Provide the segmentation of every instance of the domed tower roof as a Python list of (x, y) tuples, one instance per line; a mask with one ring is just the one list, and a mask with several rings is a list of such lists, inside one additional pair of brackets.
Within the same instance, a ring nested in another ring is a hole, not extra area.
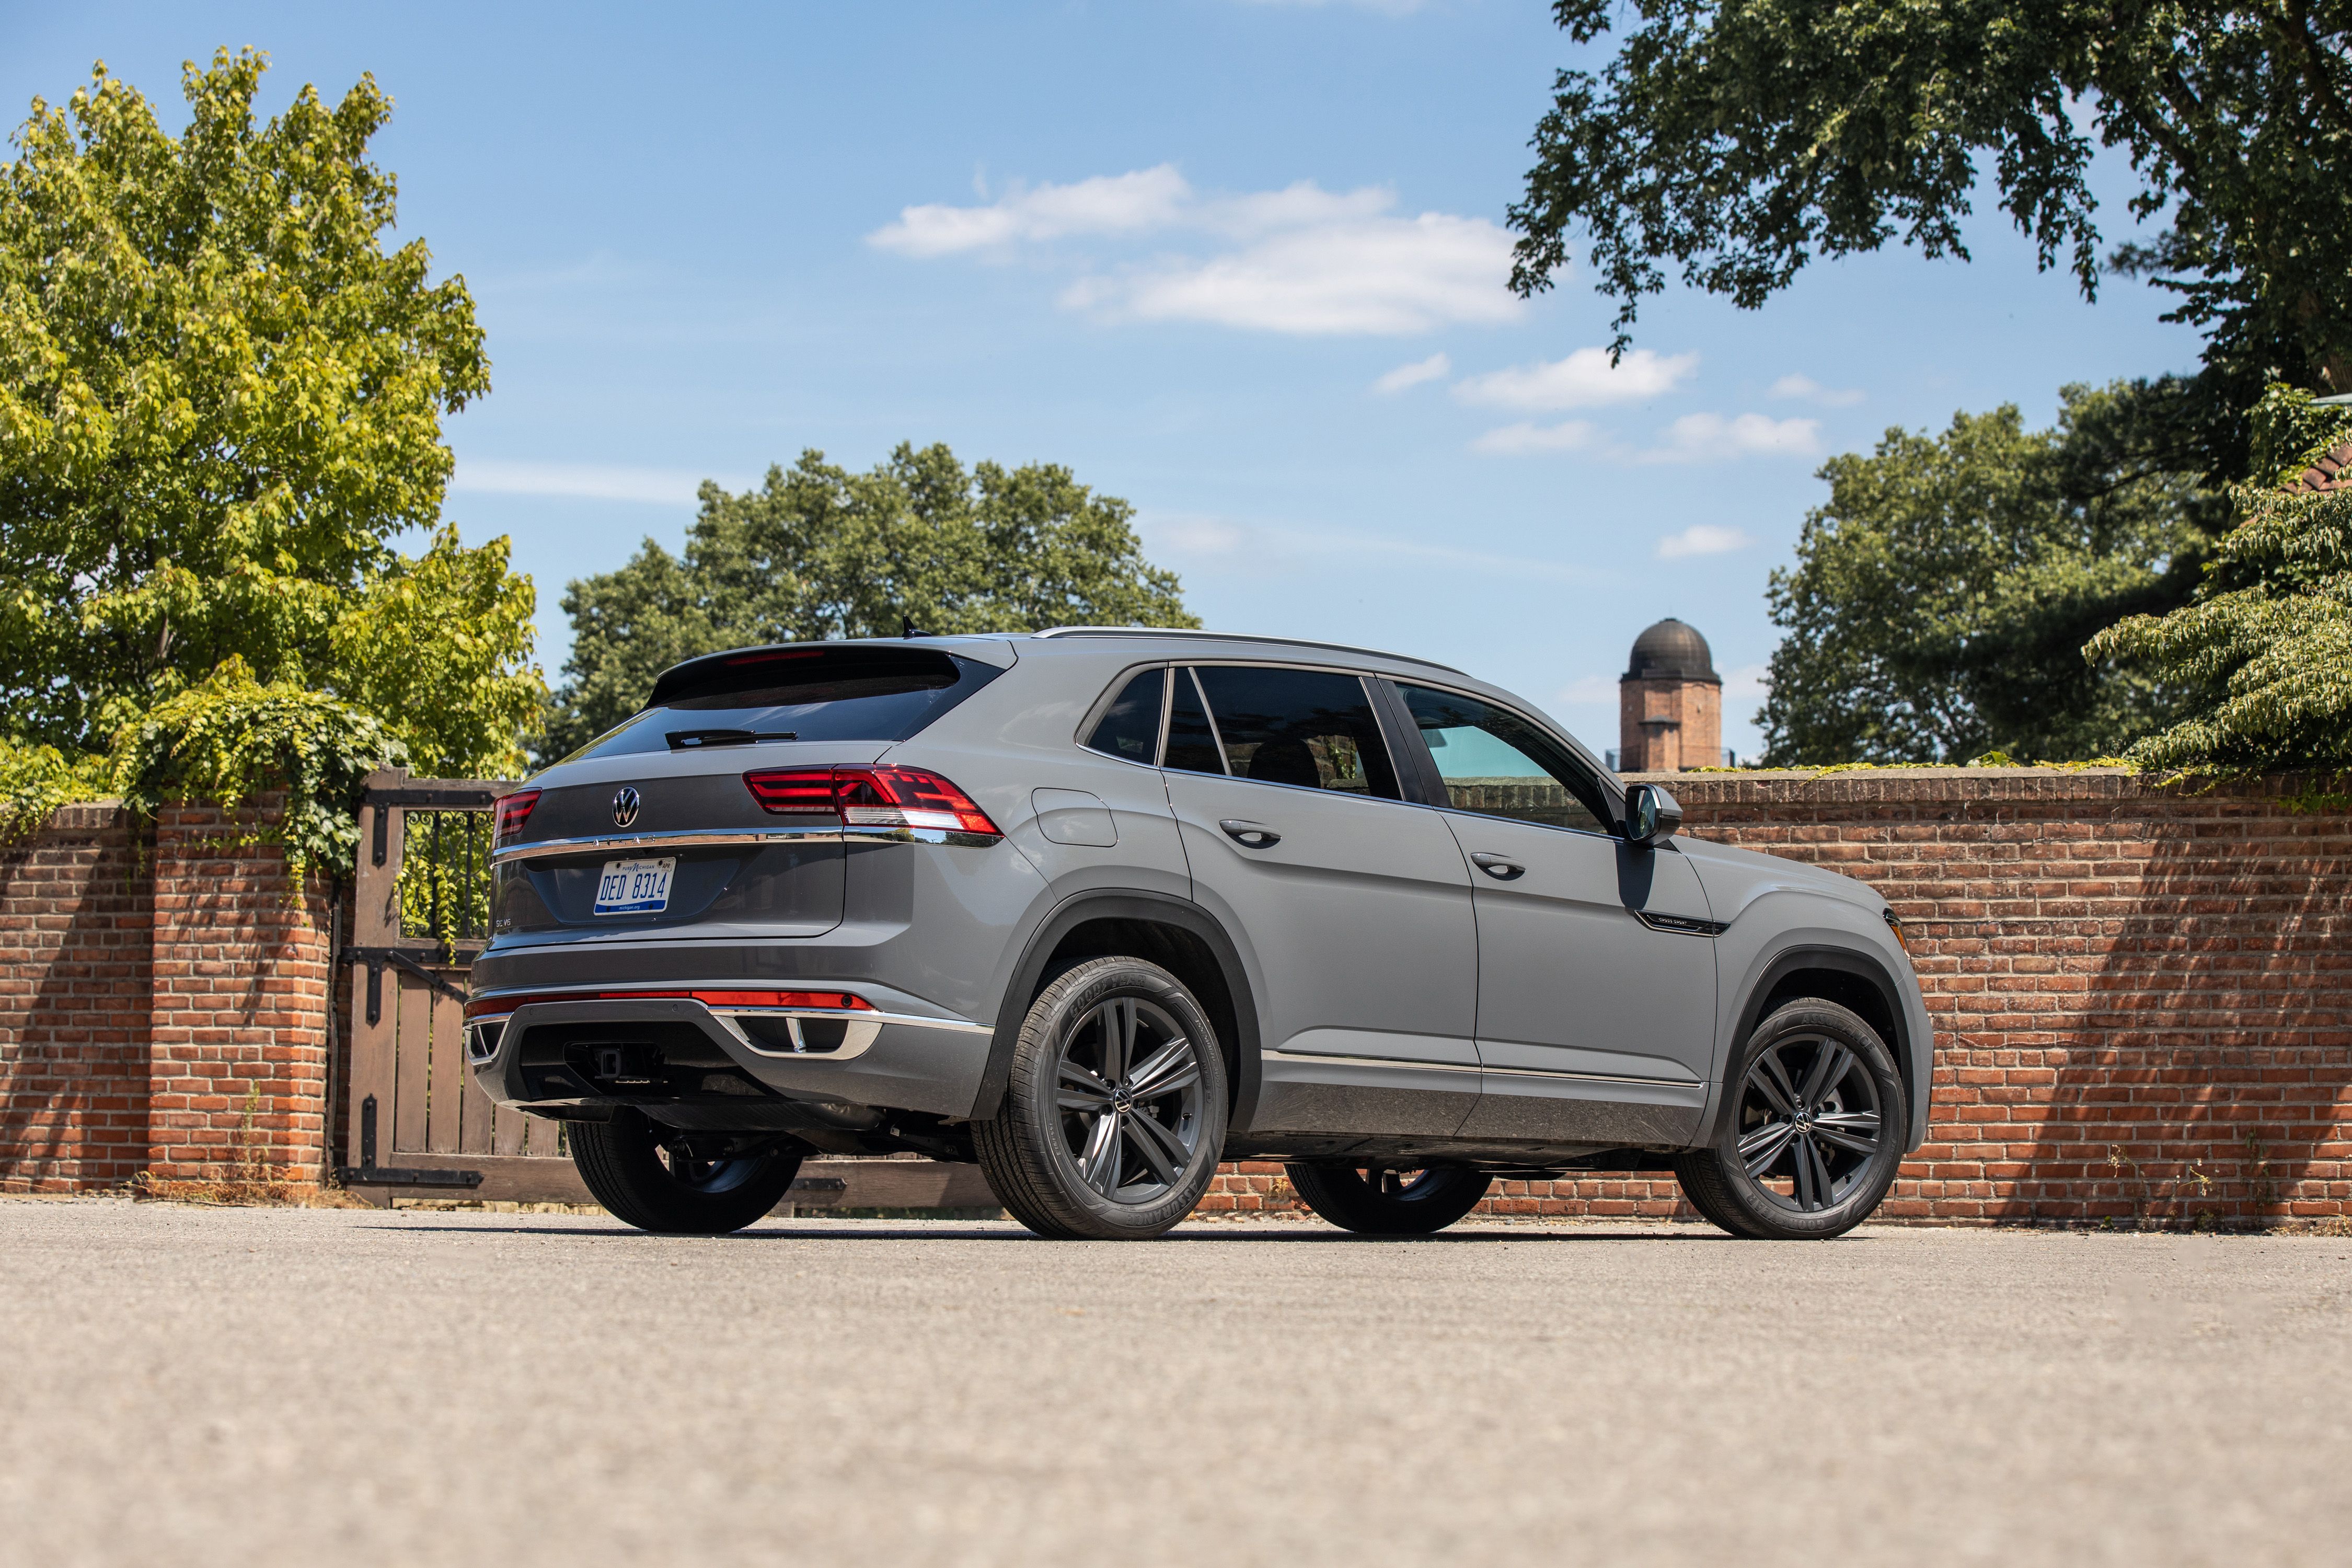
[(1672, 616), (1650, 626), (1636, 637), (1625, 679), (1675, 679), (1721, 685), (1720, 678), (1712, 667), (1710, 648), (1703, 637), (1693, 626)]

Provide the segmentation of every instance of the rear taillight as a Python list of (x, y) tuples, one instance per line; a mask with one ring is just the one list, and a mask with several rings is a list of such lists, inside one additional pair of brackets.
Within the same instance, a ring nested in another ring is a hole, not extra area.
[(537, 789), (527, 789), (512, 793), (499, 798), (497, 803), (496, 841), (502, 843), (519, 836), (542, 792)]
[(835, 797), (834, 769), (779, 769), (744, 773), (744, 783), (766, 811), (772, 813), (825, 813), (838, 818)]
[(743, 782), (767, 812), (777, 814), (821, 813), (829, 815), (845, 826), (910, 827), (956, 832), (995, 839), (1003, 835), (984, 812), (950, 780), (926, 770), (892, 766), (770, 770), (745, 773)]

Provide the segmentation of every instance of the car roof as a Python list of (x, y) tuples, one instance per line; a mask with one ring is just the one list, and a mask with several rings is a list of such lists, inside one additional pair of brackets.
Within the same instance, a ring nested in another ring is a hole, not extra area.
[(1025, 634), (1024, 640), (1110, 638), (1229, 644), (1320, 650), (1431, 668), (1466, 678), (1465, 672), (1435, 661), (1379, 649), (1318, 640), (1185, 628), (1072, 626)]

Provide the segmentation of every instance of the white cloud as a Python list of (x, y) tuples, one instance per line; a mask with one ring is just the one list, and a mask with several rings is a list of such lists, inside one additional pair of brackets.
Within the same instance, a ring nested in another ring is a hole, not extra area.
[(1570, 420), (1549, 426), (1522, 422), (1487, 431), (1472, 442), (1473, 450), (1491, 455), (1519, 455), (1552, 451), (1577, 450), (1591, 447), (1599, 434), (1590, 421)]
[(1442, 351), (1423, 360), (1402, 365), (1381, 375), (1372, 384), (1373, 391), (1385, 395), (1391, 395), (1432, 380), (1441, 379), (1451, 373), (1451, 361)]
[(1194, 191), (1172, 164), (1061, 185), (1010, 188), (994, 202), (971, 207), (935, 204), (903, 208), (898, 220), (866, 237), (877, 247), (923, 259), (968, 253), (1007, 257), (1018, 247), (1081, 239), (1129, 239), (1173, 231), (1209, 236), (1237, 247), (1206, 255), (1171, 254), (1083, 276), (1061, 293), (1064, 306), (1124, 319), (1207, 321), (1248, 329), (1303, 334), (1407, 334), (1450, 323), (1493, 323), (1517, 319), (1525, 304), (1506, 287), (1511, 247), (1508, 235), (1486, 218), (1430, 212), (1409, 217), (1393, 215), (1394, 193), (1375, 186), (1335, 194), (1306, 181), (1275, 191), (1205, 196)]
[(1464, 402), (1537, 411), (1586, 407), (1651, 398), (1668, 391), (1695, 370), (1699, 357), (1695, 353), (1664, 357), (1649, 350), (1633, 350), (1612, 367), (1606, 349), (1588, 346), (1559, 360), (1506, 369), (1466, 378), (1454, 385), (1454, 395)]
[(1769, 390), (1769, 395), (1777, 399), (1790, 399), (1810, 401), (1826, 406), (1850, 406), (1864, 401), (1864, 394), (1859, 389), (1832, 390), (1801, 374), (1791, 374), (1779, 378)]
[(1171, 225), (1192, 197), (1190, 185), (1171, 163), (1152, 168), (1114, 176), (1098, 176), (1067, 184), (1014, 185), (995, 202), (980, 207), (930, 204), (903, 207), (898, 220), (866, 237), (876, 247), (923, 258), (968, 251), (1003, 248), (1016, 243), (1064, 237), (1145, 232)]
[(1656, 552), (1662, 560), (1729, 552), (1746, 548), (1757, 542), (1753, 537), (1737, 528), (1708, 524), (1696, 524), (1660, 541)]
[(1504, 286), (1511, 242), (1499, 227), (1486, 220), (1425, 213), (1412, 219), (1385, 217), (1321, 224), (1273, 235), (1242, 250), (1205, 260), (1175, 259), (1081, 280), (1064, 292), (1063, 303), (1115, 317), (1158, 321), (1185, 320), (1303, 335), (1413, 333), (1453, 323), (1488, 324), (1516, 319), (1523, 306)]
[[(458, 462), (450, 487), (459, 492), (512, 494), (618, 500), (683, 506), (694, 506), (699, 483), (713, 476), (699, 470), (650, 468), (622, 466), (463, 458)], [(720, 482), (733, 489), (746, 487), (721, 479)]]
[(1729, 418), (1710, 412), (1685, 416), (1670, 425), (1662, 446), (1641, 454), (1643, 460), (1652, 462), (1705, 462), (1746, 456), (1810, 456), (1819, 451), (1819, 420), (1805, 418), (1777, 420), (1752, 412)]

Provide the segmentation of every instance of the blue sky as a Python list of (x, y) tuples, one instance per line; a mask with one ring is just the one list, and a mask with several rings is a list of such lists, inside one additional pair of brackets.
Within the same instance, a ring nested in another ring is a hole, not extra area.
[[(965, 459), (1051, 460), (1136, 505), (1146, 546), (1211, 626), (1385, 646), (1450, 662), (1526, 693), (1598, 746), (1614, 745), (1614, 680), (1640, 628), (1670, 614), (1702, 628), (1727, 680), (1727, 743), (1752, 753), (1760, 670), (1775, 641), (1762, 592), (1826, 487), (1811, 476), (1825, 456), (2009, 400), (2045, 423), (2063, 383), (2189, 367), (2198, 345), (2146, 289), (2117, 279), (2089, 306), (1982, 202), (1969, 265), (1901, 252), (1819, 266), (1758, 313), (1676, 291), (1644, 306), (1634, 357), (1612, 373), (1600, 361), (1611, 310), (1579, 272), (1532, 303), (1509, 296), (1504, 213), (1529, 161), (1525, 142), (1571, 48), (1534, 0), (711, 6), (26, 5), (0, 5), (0, 106), (15, 124), (35, 94), (62, 100), (100, 57), (180, 122), (179, 62), (226, 43), (270, 50), (269, 109), (310, 80), (332, 98), (369, 70), (398, 102), (375, 153), (401, 180), (401, 238), (420, 237), (475, 292), (494, 363), (494, 393), (447, 426), (459, 467), (446, 511), (470, 540), (507, 532), (541, 593), (541, 654), (553, 676), (569, 639), (558, 603), (565, 580), (617, 565), (647, 536), (677, 546), (702, 476), (740, 486), (811, 446), (863, 468), (901, 440), (948, 442)], [(2103, 171), (2111, 239), (2126, 232), (2128, 171)]]

